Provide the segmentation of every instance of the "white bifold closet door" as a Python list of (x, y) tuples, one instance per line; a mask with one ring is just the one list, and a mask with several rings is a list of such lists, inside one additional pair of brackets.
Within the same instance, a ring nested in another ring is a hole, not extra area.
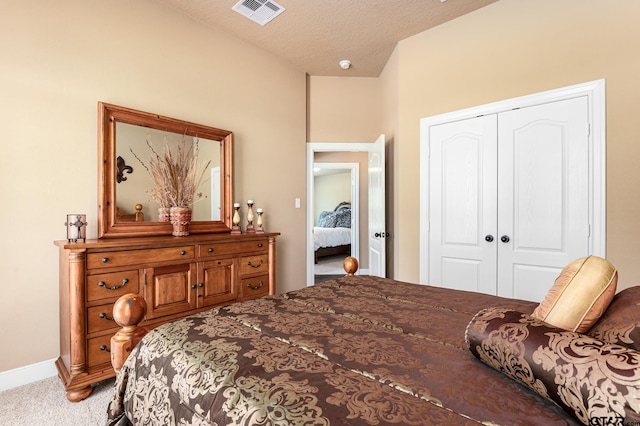
[(534, 301), (541, 301), (561, 270), (571, 261), (589, 254), (589, 131), (587, 97), (584, 96), (430, 127), (429, 188), (429, 284)]

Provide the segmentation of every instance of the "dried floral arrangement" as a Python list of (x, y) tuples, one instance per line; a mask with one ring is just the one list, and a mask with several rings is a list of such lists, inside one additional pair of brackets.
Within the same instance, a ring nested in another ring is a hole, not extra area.
[(131, 149), (133, 155), (147, 171), (153, 181), (154, 187), (149, 190), (151, 197), (162, 207), (182, 207), (191, 208), (197, 196), (196, 192), (202, 181), (211, 161), (203, 165), (199, 164), (199, 146), (198, 137), (194, 138), (194, 143), (190, 145), (183, 134), (182, 143), (174, 144), (165, 143), (162, 154), (157, 153), (147, 138), (146, 142), (151, 151), (151, 155), (147, 166)]

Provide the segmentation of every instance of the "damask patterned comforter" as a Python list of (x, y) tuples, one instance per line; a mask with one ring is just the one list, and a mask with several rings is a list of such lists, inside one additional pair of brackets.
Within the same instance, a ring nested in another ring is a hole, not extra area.
[(151, 425), (373, 425), (494, 424), (513, 425), (536, 424), (577, 424), (554, 404), (474, 358), (465, 343), (465, 327), (479, 310), (493, 305), (530, 314), (537, 304), (474, 293), (410, 284), (382, 278), (355, 276), (340, 279), (292, 292), (219, 308), (163, 325), (151, 331), (135, 348), (117, 377), (115, 395), (108, 409), (110, 425), (146, 424)]

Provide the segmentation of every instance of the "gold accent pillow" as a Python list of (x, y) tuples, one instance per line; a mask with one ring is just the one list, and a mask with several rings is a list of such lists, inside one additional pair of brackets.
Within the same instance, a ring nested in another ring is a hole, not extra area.
[(615, 295), (618, 275), (616, 268), (605, 259), (595, 256), (575, 260), (564, 268), (543, 300), (533, 312), (533, 317), (560, 328), (581, 333), (586, 332), (600, 317), (605, 311)]

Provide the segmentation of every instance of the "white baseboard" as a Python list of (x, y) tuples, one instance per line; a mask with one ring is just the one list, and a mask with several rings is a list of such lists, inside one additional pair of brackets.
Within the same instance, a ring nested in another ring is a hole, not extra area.
[(2, 372), (0, 372), (0, 391), (3, 391), (41, 380), (57, 375), (57, 370), (55, 366), (55, 359), (44, 361), (37, 363)]

